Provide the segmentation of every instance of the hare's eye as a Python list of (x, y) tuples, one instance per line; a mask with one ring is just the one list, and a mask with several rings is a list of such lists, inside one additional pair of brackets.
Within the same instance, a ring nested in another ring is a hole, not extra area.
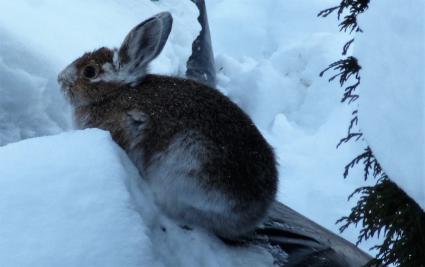
[(85, 66), (82, 73), (85, 78), (92, 79), (97, 77), (99, 71), (97, 65), (92, 64), (88, 64), (90, 65)]

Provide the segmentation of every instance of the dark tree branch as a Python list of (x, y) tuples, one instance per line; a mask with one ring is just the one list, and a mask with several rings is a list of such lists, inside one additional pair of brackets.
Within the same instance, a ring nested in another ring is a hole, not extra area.
[(347, 54), (348, 50), (353, 42), (354, 42), (355, 39), (354, 38), (350, 40), (343, 46), (343, 50), (342, 55), (346, 56), (345, 55)]

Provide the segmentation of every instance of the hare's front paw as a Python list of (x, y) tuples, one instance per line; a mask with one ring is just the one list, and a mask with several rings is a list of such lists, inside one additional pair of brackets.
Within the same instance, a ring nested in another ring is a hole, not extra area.
[(138, 110), (132, 110), (127, 112), (126, 111), (127, 117), (128, 125), (131, 130), (137, 132), (138, 132), (142, 131), (147, 124), (149, 117), (146, 113), (143, 112)]
[(124, 128), (128, 129), (129, 135), (130, 135), (130, 139), (128, 140), (132, 140), (132, 143), (130, 144), (132, 147), (141, 141), (144, 130), (147, 128), (149, 121), (149, 116), (145, 113), (141, 111), (137, 110), (131, 110), (127, 112), (126, 113), (126, 120)]

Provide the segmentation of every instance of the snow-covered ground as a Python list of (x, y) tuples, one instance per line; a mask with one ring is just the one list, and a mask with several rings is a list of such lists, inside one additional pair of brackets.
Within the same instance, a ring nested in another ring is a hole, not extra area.
[[(224, 248), (220, 241), (199, 229), (187, 232), (156, 212), (148, 192), (137, 182), (140, 178), (121, 150), (114, 145), (106, 133), (94, 129), (32, 139), (0, 147), (0, 186), (2, 190), (0, 208), (0, 266), (39, 266), (60, 265), (111, 266), (214, 266), (265, 266), (270, 265), (271, 258), (258, 248), (242, 250)], [(279, 200), (336, 233), (335, 220), (348, 214), (354, 202), (346, 202), (347, 196), (357, 187), (365, 184), (359, 171), (355, 169), (347, 180), (342, 179), (343, 168), (366, 144), (351, 143), (336, 150), (337, 141), (345, 135), (352, 108), (339, 103), (342, 92), (337, 83), (329, 83), (317, 74), (328, 64), (340, 58), (341, 47), (348, 37), (338, 32), (336, 20), (315, 18), (320, 10), (337, 4), (338, 0), (286, 0), (238, 1), (206, 0), (218, 73), (218, 87), (249, 114), (275, 149), (280, 163)], [(172, 11), (175, 23), (168, 43), (152, 67), (151, 72), (179, 75), (184, 73), (192, 42), (200, 28), (196, 21), (197, 9), (189, 0), (150, 1), (146, 0), (113, 0), (67, 1), (63, 0), (23, 1), (0, 0), (0, 146), (33, 137), (51, 135), (71, 130), (69, 109), (59, 92), (55, 77), (61, 69), (84, 52), (103, 46), (119, 46), (124, 36), (135, 24), (160, 11)], [(352, 241), (356, 240), (357, 230), (351, 228), (342, 235)], [(366, 250), (372, 243), (365, 243), (360, 246)], [(368, 123), (374, 128), (372, 117)]]

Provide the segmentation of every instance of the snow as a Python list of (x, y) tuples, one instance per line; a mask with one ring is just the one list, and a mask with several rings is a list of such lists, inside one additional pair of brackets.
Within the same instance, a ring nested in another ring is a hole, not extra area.
[[(147, 228), (132, 203), (126, 183), (130, 179), (138, 178), (135, 168), (125, 168), (121, 161), (126, 160), (124, 154), (113, 143), (109, 135), (99, 130), (89, 130), (85, 132), (66, 133), (54, 136), (29, 139), (21, 142), (4, 146), (0, 150), (0, 161), (2, 165), (0, 172), (2, 193), (0, 198), (0, 257), (2, 266), (149, 266), (154, 266), (151, 253), (138, 253), (152, 250), (151, 244), (146, 234)], [(93, 146), (97, 149), (81, 149)]]
[[(183, 76), (193, 40), (199, 31), (196, 8), (191, 1), (173, 0), (164, 1), (116, 0), (65, 1), (41, 0), (14, 1), (0, 0), (0, 145), (10, 144), (0, 148), (0, 186), (2, 190), (0, 208), (0, 265), (14, 266), (39, 265), (97, 266), (271, 266), (271, 258), (259, 247), (230, 248), (202, 229), (185, 230), (158, 212), (140, 178), (122, 151), (113, 144), (108, 134), (94, 130), (61, 133), (72, 129), (69, 108), (60, 94), (56, 79), (57, 73), (83, 53), (103, 46), (118, 47), (129, 30), (144, 19), (162, 11), (170, 11), (174, 18), (173, 30), (163, 52), (151, 66), (151, 72)], [(338, 0), (236, 1), (206, 0), (216, 58), (218, 89), (227, 95), (248, 113), (274, 148), (279, 160), (280, 183), (278, 199), (308, 217), (337, 233), (336, 219), (348, 214), (355, 201), (346, 202), (348, 195), (356, 188), (365, 184), (360, 170), (354, 170), (348, 179), (342, 179), (343, 167), (364, 148), (364, 142), (351, 143), (336, 150), (336, 143), (345, 135), (352, 109), (339, 102), (342, 92), (337, 83), (329, 83), (318, 75), (322, 69), (339, 58), (342, 46), (350, 37), (338, 32), (336, 20), (315, 18), (320, 10), (338, 4)], [(368, 132), (368, 121), (372, 132), (387, 126), (378, 114), (362, 113), (363, 101), (375, 101), (376, 96), (368, 97), (365, 89), (360, 101), (360, 115), (366, 138), (392, 178), (392, 167), (403, 163), (385, 163), (385, 158), (400, 154), (407, 155), (419, 150), (423, 140), (411, 146), (410, 142), (422, 139), (410, 123), (420, 121), (419, 115), (408, 116), (405, 122), (396, 121), (398, 135), (385, 139), (383, 133)], [(409, 53), (385, 55), (376, 60), (371, 53), (388, 51), (383, 49), (371, 49), (377, 39), (372, 36), (378, 29), (381, 36), (396, 41), (397, 50), (404, 51), (416, 47), (403, 47), (403, 38), (410, 38), (413, 29), (405, 32), (397, 31), (382, 35), (387, 24), (383, 19), (370, 24), (364, 16), (364, 40), (358, 34), (355, 50), (363, 66), (362, 87), (384, 89), (372, 85), (383, 80), (382, 76), (374, 77), (377, 64), (385, 64), (391, 77), (397, 77), (395, 62), (408, 62)], [(413, 67), (403, 66), (403, 70), (418, 74), (415, 78), (388, 80), (385, 84), (393, 92), (402, 80), (406, 90), (419, 91), (415, 86), (424, 80)], [(378, 97), (390, 105), (409, 103), (407, 107), (391, 109), (393, 120), (406, 119), (397, 113), (416, 108), (415, 99), (402, 101), (404, 95), (383, 99), (382, 94)], [(384, 144), (400, 143), (400, 147), (380, 152), (378, 136)], [(357, 240), (358, 230), (351, 228), (342, 235), (352, 242)], [(397, 15), (405, 19), (391, 21), (397, 29), (408, 20), (402, 9)], [(402, 169), (418, 174), (420, 162), (413, 169), (408, 161)], [(377, 243), (373, 240), (360, 246), (365, 250)], [(400, 178), (418, 185), (420, 180)], [(367, 68), (371, 68), (373, 75), (364, 77)], [(423, 61), (415, 65), (423, 70)], [(374, 2), (366, 14), (373, 11)]]
[(11, 34), (0, 27), (0, 128), (0, 145), (32, 137), (58, 133), (70, 127), (69, 116), (66, 116), (65, 102), (57, 88), (55, 71), (50, 64), (31, 49), (26, 47)]
[(136, 169), (124, 153), (112, 140), (109, 133), (95, 129), (75, 131), (48, 137), (34, 138), (0, 147), (0, 161), (2, 165), (0, 172), (0, 187), (2, 191), (0, 198), (0, 261), (2, 266), (176, 266), (271, 266), (273, 259), (261, 247), (229, 248), (214, 236), (200, 229), (185, 230), (160, 214)]
[[(266, 130), (270, 128), (276, 115), (280, 113), (285, 113), (289, 120), (309, 130), (313, 130), (321, 125), (339, 100), (339, 90), (331, 90), (332, 85), (328, 84), (326, 80), (318, 78), (318, 73), (331, 61), (338, 59), (340, 49), (346, 36), (338, 33), (329, 34), (330, 30), (337, 32), (337, 27), (332, 23), (316, 19), (317, 12), (337, 1), (309, 1), (308, 9), (297, 1), (281, 1), (265, 0), (261, 5), (247, 4), (243, 1), (233, 1), (229, 3), (222, 1), (207, 1), (214, 49), (217, 56), (218, 82), (218, 87), (228, 95), (252, 116), (257, 125)], [(237, 34), (227, 25), (237, 25)], [(325, 102), (323, 103), (309, 103), (316, 100)], [(251, 23), (245, 23), (248, 16)], [(244, 40), (242, 46), (240, 40)], [(320, 99), (316, 97), (322, 95)]]
[[(371, 2), (369, 10), (361, 16), (359, 22), (364, 33), (357, 35), (354, 54), (362, 65), (359, 112), (359, 120), (361, 129), (367, 141), (383, 169), (393, 181), (397, 183), (405, 192), (415, 199), (420, 206), (425, 210), (425, 62), (425, 4), (422, 0), (407, 1), (397, 0), (389, 2), (381, 0)], [(374, 51), (373, 57), (369, 51)]]

